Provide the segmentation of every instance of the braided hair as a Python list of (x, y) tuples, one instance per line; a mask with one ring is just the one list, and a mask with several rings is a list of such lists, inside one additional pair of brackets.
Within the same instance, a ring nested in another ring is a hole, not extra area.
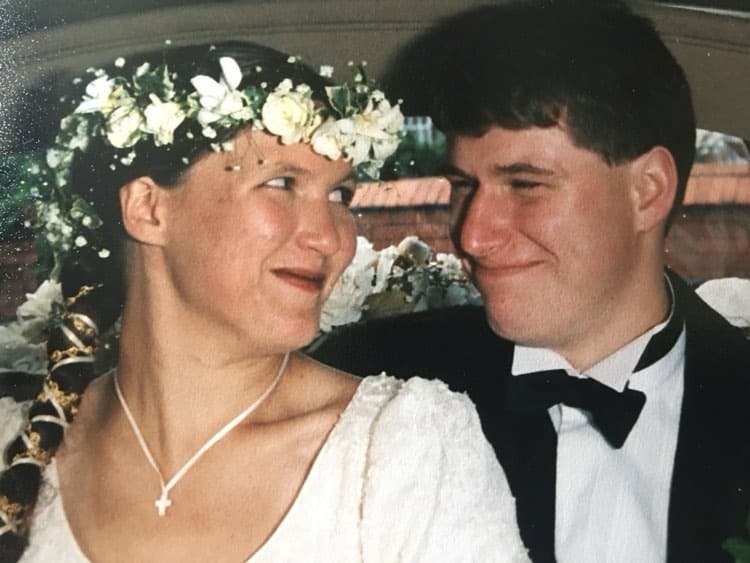
[[(113, 148), (102, 138), (93, 138), (85, 151), (76, 151), (69, 183), (75, 192), (91, 205), (104, 223), (97, 233), (99, 247), (110, 251), (106, 259), (86, 245), (68, 254), (62, 266), (61, 279), (64, 307), (59, 323), (49, 334), (47, 345), (48, 366), (42, 389), (32, 402), (24, 428), (8, 447), (4, 458), (7, 469), (0, 473), (0, 563), (19, 561), (27, 545), (29, 530), (45, 467), (49, 464), (63, 439), (65, 429), (74, 419), (85, 389), (97, 375), (94, 358), (100, 334), (110, 329), (120, 315), (125, 303), (124, 271), (126, 266), (124, 247), (127, 236), (122, 226), (118, 191), (127, 181), (140, 176), (149, 176), (164, 187), (176, 186), (192, 161), (211, 150), (210, 140), (198, 135), (186, 135), (187, 122), (175, 131), (175, 142), (161, 147), (149, 142), (140, 143), (135, 157), (129, 166), (111, 167)], [(243, 84), (278, 83), (284, 78), (310, 86), (316, 102), (328, 105), (324, 89), (328, 82), (299, 60), (270, 48), (243, 42), (228, 42), (223, 44), (177, 48), (145, 58), (152, 61), (162, 59), (180, 82), (198, 74), (217, 75), (219, 57), (234, 57), (242, 70)], [(228, 139), (236, 134), (235, 130), (224, 133)]]

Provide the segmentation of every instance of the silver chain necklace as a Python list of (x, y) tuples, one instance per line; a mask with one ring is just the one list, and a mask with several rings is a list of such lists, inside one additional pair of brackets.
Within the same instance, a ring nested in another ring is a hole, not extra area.
[(117, 371), (114, 375), (114, 383), (116, 394), (133, 432), (147, 460), (159, 477), (161, 492), (160, 497), (154, 502), (159, 516), (164, 516), (172, 503), (168, 496), (170, 491), (196, 462), (201, 457), (214, 445), (223, 438), (263, 403), (276, 387), (286, 367), (289, 357), (289, 352), (284, 357), (276, 376), (266, 390), (250, 405), (207, 440), (185, 464), (166, 483), (160, 470), (130, 410), (119, 386)]

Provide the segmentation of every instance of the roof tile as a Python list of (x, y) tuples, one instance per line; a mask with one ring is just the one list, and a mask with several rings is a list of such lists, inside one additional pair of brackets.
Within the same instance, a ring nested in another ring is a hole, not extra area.
[(450, 185), (446, 179), (441, 177), (432, 177), (430, 178), (405, 179), (380, 183), (365, 183), (360, 185), (356, 191), (351, 205), (352, 209), (375, 208), (395, 208), (433, 206), (445, 206), (449, 204), (450, 196)]

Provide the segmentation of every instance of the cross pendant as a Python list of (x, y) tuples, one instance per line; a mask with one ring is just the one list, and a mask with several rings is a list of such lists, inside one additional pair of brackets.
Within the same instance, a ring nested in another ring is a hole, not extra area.
[(172, 505), (172, 501), (168, 497), (168, 490), (163, 490), (161, 495), (159, 499), (154, 503), (157, 508), (158, 514), (159, 516), (163, 516), (166, 514), (166, 510)]

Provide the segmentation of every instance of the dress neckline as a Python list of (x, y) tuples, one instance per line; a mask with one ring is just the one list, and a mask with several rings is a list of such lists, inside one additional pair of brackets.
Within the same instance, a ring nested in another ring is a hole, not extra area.
[[(305, 497), (310, 493), (306, 492), (312, 487), (311, 483), (316, 480), (331, 444), (338, 438), (345, 421), (356, 415), (358, 406), (366, 395), (365, 390), (375, 383), (384, 379), (395, 379), (382, 373), (378, 375), (369, 376), (362, 378), (348, 404), (342, 411), (326, 437), (324, 443), (318, 451), (302, 484), (291, 505), (266, 540), (248, 558), (244, 559), (244, 563), (252, 563), (260, 558), (276, 543), (275, 538), (283, 536), (283, 530), (289, 526)], [(69, 544), (79, 557), (82, 563), (93, 563), (85, 554), (74, 534), (66, 514), (59, 483), (59, 477), (54, 457), (45, 471), (45, 478), (57, 493), (49, 509), (53, 511), (61, 522)]]

